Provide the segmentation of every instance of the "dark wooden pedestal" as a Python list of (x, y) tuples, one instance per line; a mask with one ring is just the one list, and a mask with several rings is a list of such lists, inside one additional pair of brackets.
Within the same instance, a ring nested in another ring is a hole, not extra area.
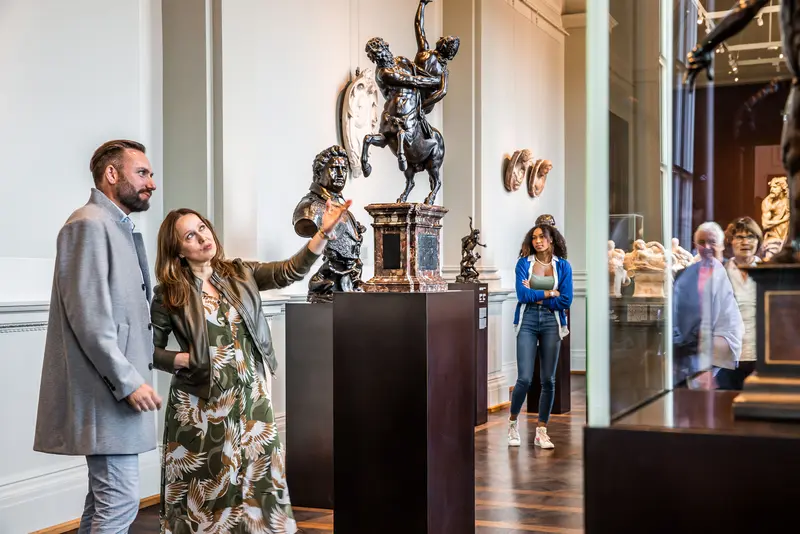
[(718, 533), (792, 532), (797, 530), (797, 512), (794, 505), (800, 501), (800, 486), (797, 482), (800, 471), (800, 425), (735, 420), (732, 413), (732, 401), (738, 392), (677, 389), (630, 413), (608, 428), (584, 428), (584, 451), (585, 533), (590, 534), (631, 534)]
[(757, 354), (756, 371), (745, 380), (743, 391), (734, 401), (733, 409), (736, 417), (744, 418), (800, 421), (800, 345), (797, 341), (797, 326), (800, 315), (800, 264), (775, 264), (765, 263), (746, 270), (756, 283), (757, 291), (757, 316), (756, 320)]
[(474, 293), (465, 291), (449, 291), (437, 293), (337, 293), (334, 304), (334, 480), (336, 499), (334, 514), (334, 532), (338, 534), (363, 534), (369, 532), (408, 534), (458, 534), (475, 532), (475, 475), (474, 444), (475, 366), (464, 355), (473, 353), (474, 337), (463, 333), (473, 331)]
[(474, 292), (475, 318), (475, 332), (476, 338), (475, 342), (474, 363), (476, 371), (476, 397), (474, 425), (478, 426), (486, 423), (488, 419), (488, 289), (487, 283), (450, 283), (448, 286), (450, 290), (462, 290)]
[[(571, 409), (571, 363), (570, 336), (567, 336), (562, 340), (559, 352), (559, 358), (557, 366), (556, 374), (555, 397), (551, 414), (561, 414), (568, 413)], [(541, 396), (541, 373), (538, 358), (534, 366), (534, 375), (528, 392), (527, 401), (527, 413), (538, 413), (540, 396)], [(567, 314), (568, 322), (570, 317), (568, 309)]]
[(288, 303), (286, 309), (286, 468), (292, 504), (304, 507), (332, 509), (334, 504), (333, 484), (333, 303)]

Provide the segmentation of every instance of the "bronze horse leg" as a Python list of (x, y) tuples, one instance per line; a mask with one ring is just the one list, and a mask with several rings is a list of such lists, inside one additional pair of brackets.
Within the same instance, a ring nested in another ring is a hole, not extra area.
[(382, 134), (373, 134), (365, 136), (363, 142), (362, 149), (361, 162), (362, 172), (365, 177), (367, 177), (371, 174), (372, 168), (368, 162), (369, 156), (369, 146), (375, 146), (379, 148), (383, 148), (387, 146), (388, 142), (387, 138)]

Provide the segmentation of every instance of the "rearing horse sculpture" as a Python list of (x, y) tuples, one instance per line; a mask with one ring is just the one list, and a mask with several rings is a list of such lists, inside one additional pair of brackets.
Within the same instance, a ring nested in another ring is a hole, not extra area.
[(370, 146), (384, 147), (389, 146), (406, 178), (406, 188), (396, 202), (404, 204), (413, 188), (415, 175), (427, 170), (430, 181), (431, 191), (424, 201), (432, 206), (441, 187), (440, 172), (445, 152), (445, 145), (441, 133), (429, 124), (425, 116), (446, 95), (448, 74), (446, 64), (458, 52), (459, 42), (458, 37), (443, 37), (437, 43), (436, 50), (428, 50), (428, 44), (424, 32), (424, 6), (432, 0), (421, 0), (415, 23), (419, 51), (413, 63), (403, 56), (394, 57), (389, 48), (389, 44), (379, 37), (368, 40), (365, 50), (370, 60), (376, 64), (376, 82), (386, 101), (382, 115), (378, 134), (364, 136), (361, 163), (364, 176), (370, 176), (372, 168), (368, 161)]

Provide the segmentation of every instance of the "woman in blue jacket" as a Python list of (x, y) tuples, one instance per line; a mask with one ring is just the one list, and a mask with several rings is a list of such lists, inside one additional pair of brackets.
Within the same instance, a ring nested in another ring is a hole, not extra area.
[(545, 449), (554, 448), (546, 429), (554, 399), (555, 377), (561, 341), (569, 333), (566, 312), (570, 307), (573, 296), (572, 268), (566, 259), (567, 249), (564, 238), (556, 228), (547, 224), (537, 224), (525, 236), (515, 270), (517, 303), (514, 320), (517, 343), (517, 362), (518, 376), (512, 395), (508, 438), (509, 446), (519, 446), (518, 416), (529, 389), (534, 372), (534, 365), (538, 355), (541, 372), (541, 391), (538, 414), (538, 423), (534, 444)]

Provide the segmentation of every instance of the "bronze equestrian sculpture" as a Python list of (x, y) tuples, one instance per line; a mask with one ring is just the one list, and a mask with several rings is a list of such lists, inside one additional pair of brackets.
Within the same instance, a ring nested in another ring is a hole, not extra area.
[(377, 65), (375, 76), (376, 82), (386, 101), (384, 107), (378, 133), (364, 136), (361, 162), (363, 175), (368, 178), (372, 170), (369, 160), (369, 146), (382, 148), (389, 146), (406, 178), (406, 188), (396, 202), (405, 203), (414, 186), (415, 174), (426, 170), (430, 181), (431, 191), (424, 203), (432, 206), (441, 187), (440, 173), (445, 153), (444, 140), (440, 132), (428, 123), (426, 116), (447, 93), (447, 62), (453, 58), (459, 49), (458, 37), (445, 37), (439, 40), (436, 50), (429, 50), (424, 31), (424, 6), (432, 0), (421, 0), (415, 23), (418, 47), (415, 63), (402, 56), (394, 57), (386, 41), (378, 36), (367, 41), (365, 50), (370, 60)]
[[(780, 22), (785, 60), (792, 75), (791, 89), (786, 108), (788, 112), (782, 135), (782, 161), (789, 178), (790, 218), (788, 234), (782, 251), (769, 260), (775, 263), (800, 263), (800, 203), (800, 130), (800, 100), (797, 96), (798, 78), (800, 71), (800, 0), (781, 0)], [(769, 0), (740, 0), (711, 32), (688, 55), (688, 70), (684, 79), (690, 88), (694, 86), (695, 80), (699, 72), (706, 70), (709, 80), (713, 80), (712, 62), (714, 51), (719, 44), (741, 32), (769, 2)]]

